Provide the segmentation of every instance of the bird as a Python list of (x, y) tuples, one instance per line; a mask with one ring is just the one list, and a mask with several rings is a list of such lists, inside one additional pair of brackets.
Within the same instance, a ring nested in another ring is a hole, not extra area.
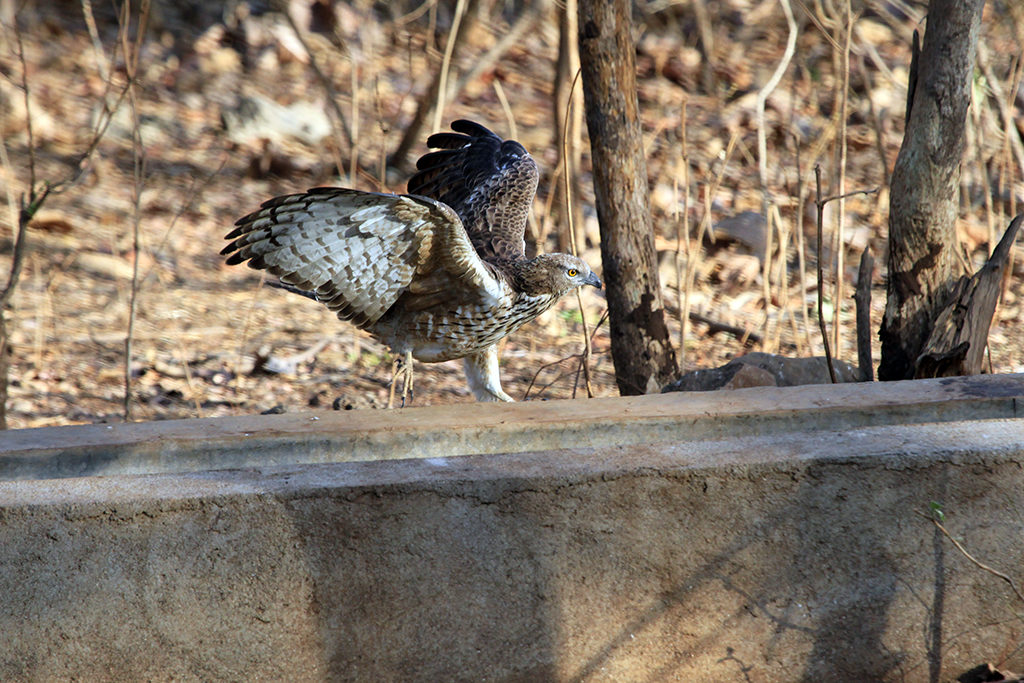
[(412, 359), (428, 363), (462, 359), (468, 387), (478, 401), (514, 401), (501, 387), (497, 343), (580, 286), (602, 287), (602, 282), (587, 263), (574, 255), (554, 252), (527, 258), (523, 236), (540, 177), (537, 164), (520, 142), (503, 139), (480, 123), (462, 119), (451, 122), (452, 132), (435, 133), (426, 140), (431, 151), (419, 158), (405, 194), (370, 192), (338, 187), (321, 187), (268, 199), (259, 209), (239, 219), (226, 237), (229, 243), (221, 252), (229, 266), (244, 263), (278, 277), (276, 286), (317, 301), (390, 347), (397, 360), (391, 388), (390, 406), (399, 372), (403, 375), (403, 399), (412, 392)]

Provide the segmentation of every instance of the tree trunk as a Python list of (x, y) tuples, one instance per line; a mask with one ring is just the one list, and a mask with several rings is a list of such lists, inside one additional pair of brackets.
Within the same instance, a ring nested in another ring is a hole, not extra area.
[(949, 301), (960, 275), (956, 266), (958, 190), (966, 120), (983, 0), (930, 0), (924, 45), (911, 69), (905, 137), (892, 175), (890, 207), (887, 305), (881, 329), (881, 360), (878, 373), (881, 380), (909, 379), (918, 375), (918, 362), (936, 321)]
[(675, 377), (676, 369), (675, 355), (665, 322), (648, 201), (648, 179), (643, 149), (635, 77), (635, 49), (631, 34), (630, 4), (629, 0), (579, 0), (579, 40), (585, 108), (592, 153), (592, 163), (611, 331), (611, 350), (620, 394), (629, 395), (655, 392)]
[(979, 374), (984, 370), (984, 353), (993, 316), (1008, 270), (1012, 248), (1024, 219), (1024, 213), (1015, 218), (985, 265), (971, 277), (962, 276), (955, 282), (948, 302), (936, 318), (929, 338), (918, 360), (915, 377), (942, 377)]

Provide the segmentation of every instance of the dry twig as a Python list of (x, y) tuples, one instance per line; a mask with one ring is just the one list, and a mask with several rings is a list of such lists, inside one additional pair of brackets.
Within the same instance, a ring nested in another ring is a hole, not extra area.
[(131, 19), (131, 0), (126, 0), (122, 9), (120, 32), (126, 74), (128, 81), (128, 96), (132, 120), (133, 186), (133, 210), (132, 231), (133, 257), (127, 326), (124, 344), (124, 390), (123, 403), (124, 421), (131, 421), (132, 356), (133, 352), (133, 335), (139, 289), (139, 264), (141, 248), (140, 224), (141, 220), (141, 195), (144, 183), (146, 156), (141, 137), (137, 94), (136, 90), (139, 62), (150, 6), (149, 0), (142, 0), (138, 17), (134, 45), (129, 39), (129, 30)]
[(775, 89), (788, 68), (794, 54), (797, 36), (797, 26), (788, 0), (780, 0), (786, 18), (788, 29), (787, 41), (784, 53), (767, 83), (759, 90), (756, 100), (756, 110), (759, 177), (762, 195), (762, 215), (765, 220), (765, 231), (766, 241), (763, 265), (763, 295), (765, 302), (765, 339), (769, 337), (767, 327), (769, 319), (768, 310), (771, 302), (770, 289), (770, 279), (773, 228), (778, 227), (774, 220), (776, 212), (772, 211), (774, 203), (771, 199), (768, 187), (767, 145), (766, 141), (765, 106), (768, 97)]
[[(823, 198), (821, 194), (821, 172), (820, 163), (815, 166), (816, 190), (816, 197), (815, 202), (817, 210), (816, 222), (817, 230), (817, 308), (819, 328), (821, 333), (830, 376), (831, 383), (837, 383), (837, 378), (832, 358), (832, 354), (823, 312), (824, 284), (822, 243), (823, 239), (823, 214), (825, 206), (828, 202), (859, 194), (871, 194), (877, 192), (877, 188), (869, 190), (859, 190)], [(833, 305), (834, 321), (838, 322), (838, 306)], [(841, 278), (843, 273), (839, 272), (836, 277)]]
[[(309, 56), (309, 66), (324, 89), (328, 105), (335, 116), (339, 127), (350, 147), (353, 143), (353, 135), (350, 129), (346, 118), (337, 100), (337, 94), (331, 81), (319, 66), (315, 53), (309, 44), (304, 33), (297, 25), (288, 10), (287, 3), (283, 3), (279, 10), (283, 15), (297, 39)], [(339, 173), (343, 170), (339, 167)]]
[[(562, 157), (564, 161), (565, 175), (565, 180), (563, 184), (565, 195), (566, 217), (570, 238), (571, 253), (576, 257), (576, 236), (572, 208), (571, 184), (572, 170), (568, 151), (569, 117), (572, 110), (573, 95), (582, 70), (577, 70), (569, 90), (563, 128), (562, 149)], [(588, 398), (594, 397), (589, 367), (589, 360), (591, 353), (591, 340), (588, 329), (580, 288), (576, 288), (575, 292), (581, 317), (584, 337), (584, 349), (581, 360)]]
[(915, 510), (915, 514), (925, 518), (932, 522), (953, 544), (967, 559), (980, 569), (1006, 582), (1020, 601), (1024, 604), (1024, 595), (1011, 578), (1005, 574), (980, 561), (970, 554), (962, 544), (954, 538), (941, 522), (934, 518)]

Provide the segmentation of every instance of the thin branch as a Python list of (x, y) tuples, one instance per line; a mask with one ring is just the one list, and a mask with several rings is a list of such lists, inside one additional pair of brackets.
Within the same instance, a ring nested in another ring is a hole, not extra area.
[(474, 61), (473, 65), (465, 74), (461, 76), (453, 87), (449, 88), (447, 100), (451, 101), (485, 73), (492, 68), (495, 63), (502, 58), (512, 46), (522, 44), (521, 39), (541, 18), (549, 0), (534, 0), (529, 7), (518, 17), (516, 21), (486, 53)]
[(1020, 168), (1024, 169), (1024, 144), (1014, 122), (1014, 93), (1018, 92), (1019, 88), (1005, 88), (995, 73), (989, 60), (988, 50), (983, 42), (979, 41), (978, 48), (978, 61), (980, 67), (999, 109), (1003, 122), (1002, 132), (1005, 139), (1009, 144)]
[[(18, 286), (27, 248), (27, 227), (35, 214), (52, 191), (51, 184), (44, 182), (41, 191), (37, 191), (35, 169), (35, 147), (31, 122), (30, 92), (27, 75), (27, 67), (21, 33), (15, 16), (14, 34), (16, 39), (17, 53), (21, 69), (21, 85), (24, 97), (30, 173), (29, 196), (27, 203), (23, 195), (20, 197), (15, 241), (12, 248), (12, 260), (7, 284), (0, 294), (0, 429), (7, 429), (6, 408), (8, 393), (9, 359), (8, 361), (9, 336), (7, 328), (6, 308)], [(8, 160), (5, 146), (3, 157), (6, 166)]]
[(817, 217), (816, 215), (817, 239), (817, 307), (818, 321), (831, 383), (835, 384), (838, 380), (833, 365), (832, 355), (823, 310), (824, 286), (823, 261), (823, 211), (827, 200), (821, 199), (821, 165), (816, 163), (815, 168)]
[[(185, 199), (173, 216), (160, 240), (150, 251), (153, 255), (158, 256), (162, 253), (171, 235), (175, 233), (178, 222), (186, 212), (190, 210), (200, 198), (202, 194), (212, 182), (223, 170), (227, 162), (232, 157), (225, 151), (218, 166), (203, 178), (193, 177), (188, 189), (185, 193)], [(154, 262), (140, 278), (140, 284), (145, 284), (157, 268), (161, 267), (158, 262)]]
[[(127, 85), (112, 111), (104, 100), (104, 119), (102, 114), (91, 142), (76, 164), (75, 170), (66, 178), (54, 184), (44, 180), (41, 187), (37, 187), (35, 164), (36, 158), (36, 149), (32, 125), (32, 111), (26, 59), (20, 30), (15, 16), (13, 30), (21, 72), (20, 86), (24, 96), (28, 162), (29, 166), (28, 199), (22, 194), (18, 201), (17, 226), (11, 255), (12, 259), (7, 283), (0, 293), (0, 429), (7, 429), (6, 409), (9, 367), (8, 358), (9, 338), (5, 311), (18, 285), (27, 249), (27, 229), (29, 224), (51, 194), (57, 194), (76, 184), (84, 175), (89, 166), (89, 162), (106, 131), (112, 118), (112, 113), (119, 106), (127, 91)], [(4, 168), (10, 167), (6, 147), (1, 148)], [(11, 193), (8, 188), (8, 200), (13, 202)]]
[(932, 522), (953, 544), (967, 559), (980, 569), (1006, 582), (1020, 601), (1024, 604), (1024, 595), (1011, 578), (1007, 575), (978, 560), (967, 551), (961, 543), (954, 538), (941, 522), (915, 509), (914, 513)]
[(858, 64), (861, 76), (865, 81), (865, 96), (868, 103), (871, 122), (875, 132), (876, 153), (878, 154), (883, 178), (883, 186), (888, 187), (890, 181), (887, 158), (885, 148), (883, 125), (872, 95), (873, 85), (870, 72), (867, 70), (864, 57), (860, 55)]
[[(730, 324), (695, 311), (687, 311), (686, 318), (689, 322), (708, 326), (705, 337), (712, 337), (720, 333), (729, 334), (745, 345), (753, 345), (762, 344), (764, 340), (761, 334), (745, 327)], [(682, 320), (682, 314), (674, 304), (670, 303), (666, 305), (666, 311)]]
[[(404, 128), (403, 135), (396, 148), (388, 158), (388, 163), (392, 166), (403, 170), (408, 167), (408, 155), (413, 146), (420, 143), (420, 138), (422, 130), (427, 121), (428, 114), (437, 106), (441, 106), (441, 85), (443, 67), (439, 67), (435, 73), (427, 89), (420, 98), (413, 119)], [(474, 17), (478, 0), (468, 0), (462, 28), (456, 33), (452, 33), (448, 42), (452, 49), (452, 57), (456, 54), (465, 41), (465, 37), (470, 31), (472, 25), (475, 21)]]
[[(678, 315), (680, 326), (678, 369), (681, 375), (685, 367), (686, 350), (685, 341), (689, 332), (689, 314), (693, 284), (693, 278), (696, 267), (696, 256), (694, 252), (700, 245), (691, 245), (689, 218), (690, 192), (690, 164), (688, 151), (687, 120), (687, 102), (685, 98), (681, 105), (680, 123), (681, 147), (681, 174), (674, 174), (673, 212), (676, 225), (676, 275)], [(683, 190), (683, 203), (681, 221), (678, 215), (677, 197), (679, 177), (682, 174)], [(686, 265), (685, 277), (679, 264), (685, 251)]]
[(765, 124), (765, 106), (767, 98), (775, 89), (785, 73), (792, 59), (795, 49), (797, 34), (797, 26), (788, 0), (780, 0), (786, 17), (788, 28), (787, 44), (783, 55), (770, 79), (758, 93), (756, 101), (756, 109), (759, 176), (764, 196), (762, 210), (767, 219), (768, 192), (767, 187), (767, 154)]
[(131, 17), (130, 0), (125, 0), (123, 12), (121, 30), (126, 74), (128, 78), (128, 95), (133, 124), (132, 139), (133, 163), (133, 219), (132, 223), (133, 257), (132, 275), (129, 298), (128, 320), (124, 346), (124, 387), (123, 408), (125, 421), (131, 421), (131, 404), (133, 336), (139, 289), (139, 266), (141, 247), (140, 225), (141, 221), (141, 194), (144, 184), (146, 157), (141, 134), (136, 88), (137, 84), (138, 65), (150, 9), (150, 0), (142, 0), (139, 12), (134, 45), (129, 42), (129, 34)]
[(438, 95), (435, 103), (433, 127), (434, 132), (440, 130), (446, 105), (449, 100), (447, 84), (451, 61), (466, 8), (467, 0), (457, 0), (454, 19), (445, 47), (440, 70), (440, 76), (438, 88)]
[[(823, 264), (823, 214), (825, 206), (828, 202), (858, 194), (870, 194), (878, 191), (877, 188), (869, 190), (858, 190), (825, 198), (821, 198), (821, 171), (820, 164), (815, 164), (816, 194), (815, 202), (817, 210), (816, 222), (817, 236), (817, 308), (819, 328), (823, 339), (824, 349), (829, 371), (830, 379), (833, 384), (838, 382), (832, 358), (832, 354), (823, 312), (824, 283)], [(833, 305), (834, 315), (838, 317), (838, 305)], [(834, 316), (834, 321), (838, 324), (838, 319)], [(840, 272), (836, 277), (843, 277)]]
[[(579, 359), (582, 361), (583, 353), (576, 353), (542, 365), (538, 369), (534, 374), (524, 394), (523, 401), (528, 400), (530, 392), (535, 384), (540, 374), (545, 370), (549, 368), (574, 359)], [(589, 338), (592, 342), (592, 337), (596, 334), (601, 325), (605, 322), (609, 314), (607, 309), (605, 309)], [(543, 387), (542, 390), (548, 388), (564, 375), (560, 375)], [(579, 368), (577, 368), (577, 375), (579, 372)]]
[(499, 79), (495, 78), (492, 83), (493, 89), (505, 115), (507, 123), (509, 127), (509, 134), (511, 139), (518, 139), (518, 130), (509, 100), (506, 95)]
[(21, 73), (21, 86), (26, 114), (25, 120), (27, 139), (27, 146), (30, 151), (29, 158), (29, 187), (34, 189), (36, 185), (35, 156), (34, 152), (35, 148), (32, 122), (30, 100), (30, 90), (28, 82), (26, 62), (23, 43), (20, 30), (17, 26), (17, 19), (15, 19), (15, 34), (17, 49), (17, 57), (22, 68)]
[(94, 153), (103, 139), (113, 119), (114, 115), (128, 96), (128, 91), (131, 85), (130, 80), (121, 90), (113, 106), (109, 107), (105, 99), (103, 109), (97, 121), (96, 129), (88, 147), (79, 155), (75, 170), (69, 177), (52, 184), (52, 194), (59, 194), (64, 192), (78, 184), (88, 171)]
[(8, 304), (20, 278), (26, 247), (25, 236), (28, 225), (51, 192), (51, 186), (44, 181), (41, 193), (37, 193), (34, 187), (30, 190), (27, 204), (23, 195), (19, 201), (19, 208), (18, 227), (10, 272), (7, 284), (0, 294), (0, 309), (5, 308)]
[(110, 70), (108, 61), (104, 52), (102, 44), (93, 12), (91, 0), (81, 0), (81, 4), (89, 35), (92, 42), (98, 69), (101, 77), (104, 81), (109, 83)]
[[(360, 115), (359, 109), (360, 105), (360, 93), (359, 76), (360, 68), (353, 56), (350, 61), (351, 105), (351, 135), (352, 143), (350, 147), (349, 164), (349, 183), (350, 187), (356, 187), (356, 179), (358, 175), (359, 165)], [(343, 170), (340, 166), (337, 173), (341, 176)], [(372, 58), (365, 60), (372, 63)], [(350, 58), (353, 52), (349, 51)]]
[[(586, 356), (580, 355), (580, 362), (577, 369), (576, 378), (573, 389), (572, 397), (575, 398), (579, 381), (580, 371), (585, 369), (587, 374), (586, 381), (587, 379), (588, 398), (593, 398), (592, 389), (589, 384), (589, 362), (594, 336), (607, 319), (609, 315), (609, 311), (606, 307), (593, 330), (586, 338), (586, 346), (588, 350)], [(584, 331), (586, 335), (586, 326), (584, 321)]]
[(712, 22), (705, 0), (695, 0), (692, 5), (697, 25), (702, 64), (700, 78), (700, 82), (703, 93), (709, 95), (715, 92), (716, 87), (715, 66), (715, 42)]
[[(306, 40), (305, 36), (295, 22), (288, 10), (287, 3), (283, 3), (279, 10), (284, 16), (297, 39), (309, 56), (309, 65), (316, 77), (320, 82), (327, 96), (327, 103), (337, 119), (340, 128), (345, 137), (348, 147), (353, 145), (353, 137), (346, 118), (337, 100), (337, 94), (330, 79), (324, 73), (319, 66), (314, 52)], [(339, 168), (339, 173), (343, 170)]]
[[(564, 161), (565, 179), (563, 185), (565, 193), (566, 218), (569, 230), (571, 253), (577, 255), (575, 226), (573, 218), (571, 188), (572, 169), (570, 165), (571, 161), (568, 153), (569, 117), (572, 110), (573, 95), (581, 74), (581, 68), (577, 70), (569, 89), (562, 131), (562, 157)], [(580, 288), (575, 289), (582, 322), (584, 338), (584, 349), (581, 360), (588, 399), (594, 396), (588, 362), (591, 354), (591, 345)]]
[[(847, 128), (850, 82), (850, 53), (854, 19), (852, 15), (851, 0), (846, 0), (842, 4), (843, 13), (841, 26), (843, 39), (843, 47), (840, 53), (839, 78), (836, 83), (838, 100), (836, 108), (838, 131), (836, 139), (835, 162), (836, 186), (840, 193), (845, 193), (848, 156)], [(842, 332), (841, 315), (844, 302), (845, 268), (845, 219), (846, 213), (845, 196), (840, 196), (835, 214), (835, 230), (834, 237), (836, 272), (833, 301), (834, 315), (833, 335), (835, 348), (838, 354), (841, 347)]]
[(772, 235), (777, 226), (774, 220), (774, 213), (771, 209), (774, 203), (771, 199), (768, 187), (767, 153), (765, 115), (765, 106), (768, 96), (775, 90), (788, 68), (794, 54), (797, 36), (797, 26), (795, 22), (789, 0), (780, 0), (787, 21), (788, 33), (785, 51), (774, 72), (766, 84), (758, 93), (756, 101), (756, 110), (759, 177), (762, 195), (762, 214), (765, 220), (765, 235), (766, 239), (762, 279), (763, 287), (765, 331), (765, 339), (769, 338), (768, 324), (771, 318), (769, 311), (771, 300), (771, 274)]
[(437, 6), (437, 0), (425, 0), (420, 6), (404, 15), (397, 17), (392, 20), (396, 26), (403, 26), (414, 21), (432, 9)]
[(867, 190), (856, 190), (838, 195), (835, 195), (827, 197), (820, 202), (822, 207), (829, 202), (850, 197), (859, 194), (869, 195), (879, 192), (878, 188), (874, 188)]
[[(534, 374), (524, 394), (523, 401), (529, 400), (529, 395), (539, 376), (543, 371), (549, 368), (574, 359), (580, 358), (582, 354), (576, 353), (545, 364), (541, 365)], [(543, 387), (545, 389), (550, 386), (562, 376), (560, 374), (554, 381)]]
[[(792, 135), (794, 143), (796, 175), (797, 179), (797, 203), (795, 215), (797, 250), (801, 298), (799, 307), (803, 322), (804, 339), (809, 351), (811, 349), (810, 326), (807, 308), (804, 297), (808, 289), (807, 284), (805, 238), (802, 226), (804, 217), (805, 202), (804, 179), (802, 168), (800, 150), (800, 137), (795, 131)], [(794, 330), (794, 335), (799, 346), (799, 339)]]

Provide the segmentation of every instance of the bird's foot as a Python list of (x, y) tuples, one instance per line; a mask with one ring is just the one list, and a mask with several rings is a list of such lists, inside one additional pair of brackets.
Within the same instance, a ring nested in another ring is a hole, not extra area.
[(400, 376), (402, 380), (401, 408), (404, 408), (407, 401), (411, 404), (414, 398), (413, 387), (413, 361), (411, 351), (407, 351), (403, 356), (396, 356), (393, 362), (393, 368), (392, 379), (389, 390), (389, 396), (387, 406), (388, 409), (393, 409), (397, 385)]

